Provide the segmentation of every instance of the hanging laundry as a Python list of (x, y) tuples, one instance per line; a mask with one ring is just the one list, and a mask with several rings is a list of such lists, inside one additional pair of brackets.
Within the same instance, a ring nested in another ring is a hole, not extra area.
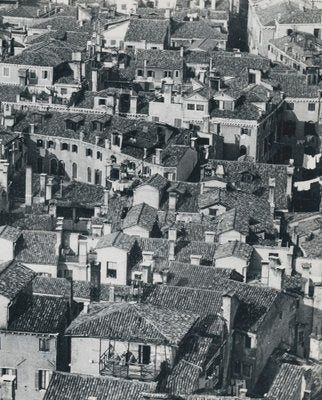
[(303, 161), (303, 168), (307, 169), (312, 170), (316, 168), (316, 161), (315, 156), (307, 155), (309, 154), (304, 154)]
[(310, 190), (312, 184), (318, 182), (320, 182), (320, 178), (319, 177), (310, 180), (297, 182), (294, 183), (294, 187), (297, 188), (298, 191), (306, 191)]

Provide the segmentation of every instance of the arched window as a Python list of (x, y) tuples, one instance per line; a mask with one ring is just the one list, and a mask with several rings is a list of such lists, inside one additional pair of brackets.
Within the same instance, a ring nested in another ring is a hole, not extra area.
[(102, 156), (102, 153), (98, 151), (97, 152), (97, 159), (101, 160)]
[(240, 145), (240, 156), (246, 155), (247, 154), (247, 150), (246, 146), (242, 145), (241, 147)]
[(37, 147), (41, 147), (42, 148), (44, 144), (43, 145), (43, 140), (39, 139), (37, 141)]
[(78, 164), (74, 163), (72, 165), (72, 178), (73, 180), (77, 179), (77, 165)]
[(90, 184), (92, 180), (92, 172), (90, 167), (88, 167), (87, 170), (87, 180)]
[(50, 174), (53, 175), (57, 175), (57, 171), (58, 167), (57, 164), (57, 160), (53, 158), (52, 160), (51, 158), (50, 165)]
[(92, 149), (88, 149), (90, 148), (86, 149), (86, 156), (91, 157), (92, 157)]
[(94, 181), (95, 185), (101, 185), (101, 171), (97, 169), (95, 171), (95, 179)]
[(72, 152), (73, 152), (77, 153), (78, 151), (78, 146), (74, 144), (73, 146), (72, 144)]
[(48, 140), (48, 148), (55, 148), (54, 142), (50, 140), (49, 142)]
[(63, 176), (65, 176), (65, 165), (64, 161), (60, 160), (58, 166), (58, 175)]
[(38, 158), (37, 163), (37, 165), (38, 173), (42, 173), (43, 171), (43, 162), (42, 158)]
[(64, 150), (69, 150), (69, 146), (68, 143), (62, 143), (61, 149)]

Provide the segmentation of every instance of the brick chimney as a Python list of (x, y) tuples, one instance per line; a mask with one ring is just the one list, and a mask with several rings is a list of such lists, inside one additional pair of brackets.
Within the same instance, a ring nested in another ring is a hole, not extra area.
[(269, 273), (268, 286), (275, 289), (280, 290), (282, 290), (284, 284), (285, 268), (281, 266), (280, 262), (279, 257), (274, 256), (270, 256), (269, 259)]

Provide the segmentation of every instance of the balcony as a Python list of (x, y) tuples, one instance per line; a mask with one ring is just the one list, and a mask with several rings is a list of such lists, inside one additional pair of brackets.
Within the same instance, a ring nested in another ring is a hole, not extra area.
[(127, 362), (125, 356), (114, 356), (114, 358), (109, 356), (107, 351), (101, 356), (100, 361), (100, 375), (107, 376), (112, 376), (130, 379), (135, 379), (147, 381), (153, 381), (156, 377), (160, 371), (156, 371), (154, 364), (141, 364), (137, 363)]

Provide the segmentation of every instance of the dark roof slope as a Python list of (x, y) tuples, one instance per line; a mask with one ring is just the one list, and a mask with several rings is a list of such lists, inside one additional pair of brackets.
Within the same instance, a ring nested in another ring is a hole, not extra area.
[(11, 227), (13, 226), (4, 225), (2, 226), (0, 226), (0, 239), (3, 239), (14, 243), (15, 242), (17, 241), (21, 234), (21, 230), (17, 228)]
[(300, 390), (302, 384), (302, 380), (304, 376), (304, 369), (300, 366), (284, 363), (280, 368), (279, 372), (275, 378), (266, 398), (269, 400), (292, 400), (296, 397)]
[[(15, 298), (18, 294), (21, 291), (30, 284), (30, 283), (36, 275), (32, 270), (15, 261), (10, 263), (0, 264), (0, 295), (4, 296), (11, 300)], [(1, 268), (1, 265), (4, 266), (4, 268)]]
[(78, 374), (73, 374), (61, 372), (54, 372), (45, 394), (44, 400), (87, 400), (92, 397), (98, 400), (143, 400), (142, 392), (155, 392), (155, 384), (153, 383), (142, 382), (135, 380), (128, 380), (111, 377), (97, 377)]
[(132, 19), (128, 27), (124, 40), (130, 42), (139, 42), (145, 40), (149, 43), (154, 43), (163, 44), (169, 27), (169, 21), (165, 20), (138, 19), (137, 19)]
[(71, 323), (65, 334), (73, 336), (99, 337), (127, 341), (175, 345), (179, 344), (190, 330), (199, 317), (193, 314), (171, 311), (146, 304), (137, 303), (133, 304), (129, 303), (119, 303), (105, 304), (95, 303), (90, 306), (88, 314), (82, 313)]
[(222, 33), (217, 29), (211, 26), (210, 24), (203, 20), (198, 21), (188, 21), (180, 22), (176, 23), (173, 29), (172, 34), (172, 38), (183, 39), (189, 39), (187, 40), (196, 39), (211, 38), (216, 39), (220, 39), (224, 40), (227, 39), (227, 35)]
[(41, 296), (33, 296), (31, 302), (25, 311), (9, 323), (8, 330), (14, 331), (25, 332), (48, 333), (58, 333), (64, 330), (66, 321), (67, 303), (64, 299), (60, 298)]
[(134, 244), (135, 240), (133, 237), (128, 235), (121, 232), (115, 232), (101, 237), (98, 241), (98, 242), (96, 246), (97, 249), (109, 247), (115, 247), (128, 251), (130, 251)]
[(135, 226), (139, 226), (151, 232), (157, 219), (157, 210), (149, 205), (145, 203), (141, 203), (132, 207), (128, 212), (125, 218), (124, 217), (122, 228), (124, 229), (129, 228)]
[(183, 57), (180, 56), (180, 51), (170, 50), (157, 50), (153, 49), (149, 50), (138, 49), (136, 55), (136, 67), (139, 68), (144, 66), (145, 61), (148, 68), (153, 67), (166, 69), (183, 70)]

